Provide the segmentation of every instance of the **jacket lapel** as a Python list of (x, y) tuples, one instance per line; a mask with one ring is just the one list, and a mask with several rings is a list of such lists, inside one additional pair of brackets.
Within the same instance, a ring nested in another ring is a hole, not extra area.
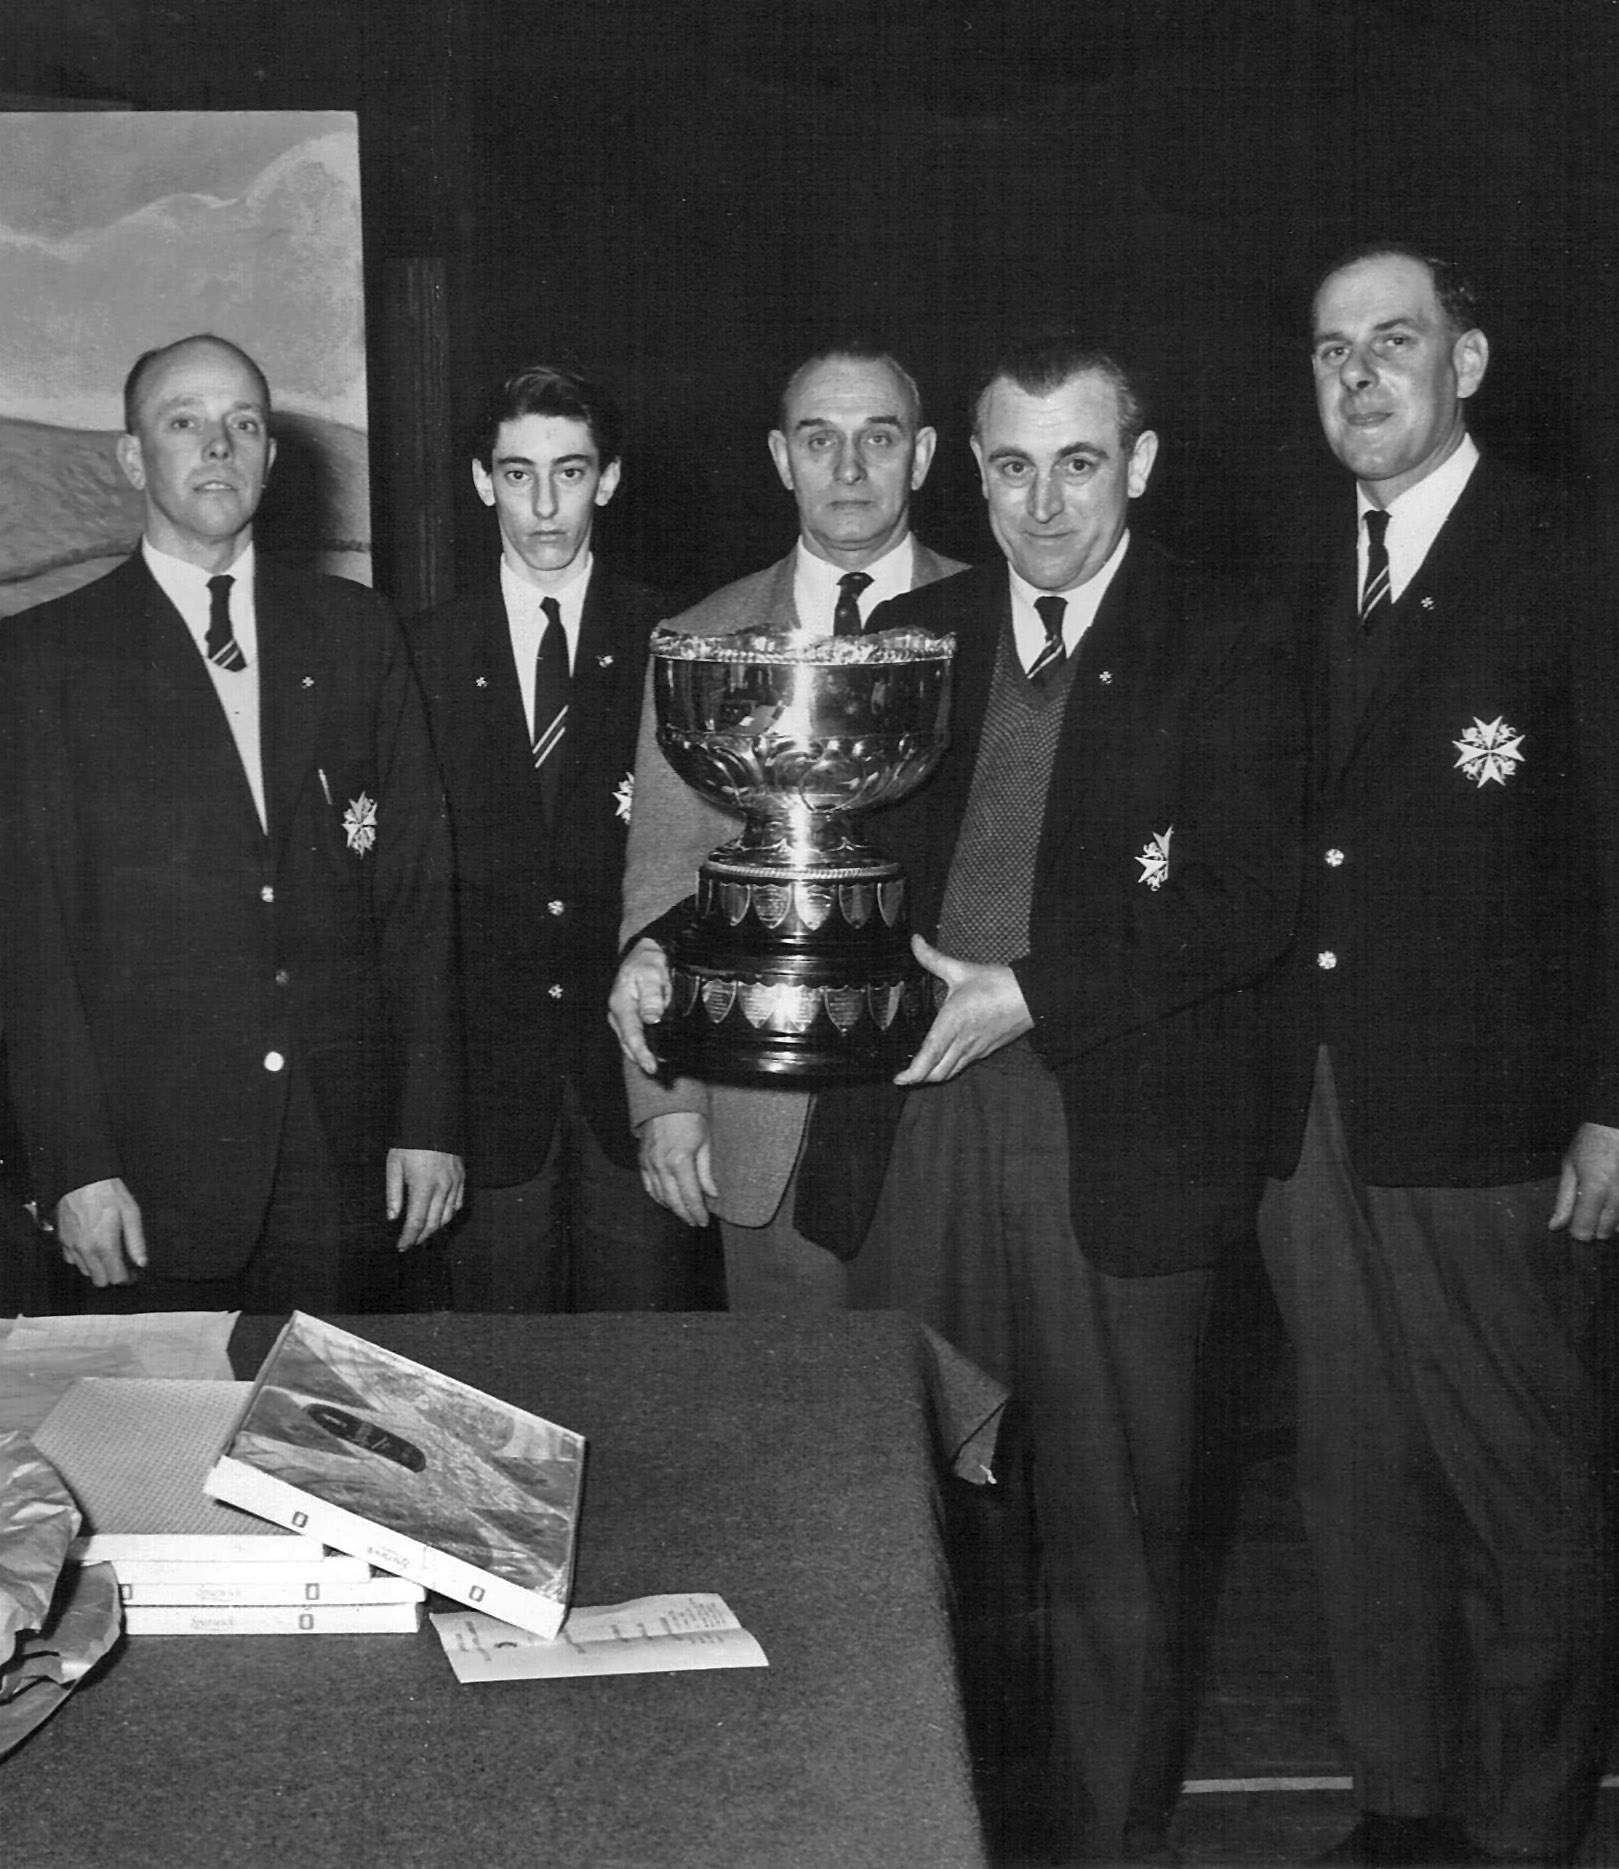
[(1036, 876), (1077, 810), (1082, 807), (1093, 784), (1108, 784), (1110, 776), (1099, 764), (1098, 749), (1106, 745), (1098, 710), (1138, 707), (1144, 669), (1153, 659), (1156, 636), (1169, 619), (1161, 593), (1164, 572), (1151, 544), (1138, 535), (1131, 540), (1125, 556), (1074, 653), (1069, 692), (1053, 767), (1053, 781), (1048, 787)]
[(197, 786), (217, 803), (229, 802), (255, 834), (262, 834), (255, 802), (236, 744), (209, 673), (182, 617), (150, 574), (138, 552), (115, 577), (127, 577), (128, 591), (117, 594), (131, 626), (119, 633), (130, 657), (129, 680), (150, 696), (150, 715), (185, 769), (187, 785)]
[[(1442, 655), (1456, 621), (1473, 607), (1471, 592), (1496, 582), (1505, 572), (1506, 516), (1480, 461), (1414, 578), (1402, 593), (1388, 626), (1394, 634), (1389, 655), (1349, 739), (1347, 754), (1335, 778), (1355, 762), (1386, 718), (1415, 703), (1422, 670)], [(1351, 549), (1350, 592), (1353, 588), (1353, 553)]]
[(999, 561), (960, 574), (943, 587), (949, 595), (943, 626), (954, 631), (957, 645), (953, 666), (950, 718), (950, 754), (937, 781), (924, 789), (931, 813), (941, 814), (941, 823), (958, 822), (972, 783), (999, 642), (1010, 623), (1010, 589), (1005, 562)]
[(566, 732), (562, 744), (563, 770), (559, 777), (558, 798), (559, 811), (576, 787), (590, 754), (611, 720), (627, 667), (628, 633), (612, 600), (609, 575), (598, 564), (592, 570), (582, 609), (579, 638), (574, 657)]
[(261, 751), (272, 862), (280, 861), (300, 793), (311, 778), (320, 724), (330, 700), (329, 688), (334, 678), (320, 621), (306, 608), (295, 588), (281, 576), (277, 567), (260, 557), (256, 577), (255, 604), (260, 670)]

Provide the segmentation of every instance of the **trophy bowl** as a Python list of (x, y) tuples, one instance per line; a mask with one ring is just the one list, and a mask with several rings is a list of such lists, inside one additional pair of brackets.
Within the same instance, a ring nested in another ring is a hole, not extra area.
[(899, 865), (856, 835), (855, 815), (907, 796), (929, 776), (945, 750), (954, 638), (910, 629), (818, 639), (750, 632), (705, 637), (660, 630), (650, 644), (659, 743), (675, 772), (710, 802), (744, 816), (739, 835), (710, 853), (698, 870), (696, 897), (651, 931), (666, 949), (672, 976), (671, 1002), (651, 1039), (662, 1064), (678, 1074), (743, 1082), (777, 1079), (814, 1083), (893, 1074), (912, 1058), (933, 1016), (930, 980), (911, 956), (905, 880)]

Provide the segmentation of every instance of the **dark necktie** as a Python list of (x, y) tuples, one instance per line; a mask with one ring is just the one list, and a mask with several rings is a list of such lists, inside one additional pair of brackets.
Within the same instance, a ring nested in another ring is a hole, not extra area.
[(833, 633), (838, 636), (862, 634), (863, 627), (858, 601), (860, 594), (874, 581), (868, 574), (861, 572), (848, 572), (838, 579), (840, 593), (837, 600), (834, 613)]
[(235, 672), (246, 668), (246, 657), (234, 637), (230, 617), (230, 594), (234, 581), (233, 576), (221, 574), (210, 578), (207, 585), (210, 596), (210, 611), (205, 642), (205, 653), (209, 661), (225, 671)]
[(556, 779), (560, 763), (555, 757), (564, 735), (571, 683), (567, 643), (556, 598), (547, 596), (540, 603), (547, 621), (536, 656), (534, 693), (532, 749), (534, 767), (542, 773), (542, 791), (548, 815), (555, 801)]
[(1063, 621), (1067, 599), (1054, 595), (1046, 595), (1036, 599), (1035, 608), (1046, 631), (1046, 638), (1034, 662), (1027, 671), (1028, 680), (1043, 687), (1047, 671), (1065, 659), (1066, 651), (1063, 639)]
[(1389, 561), (1386, 543), (1386, 534), (1389, 518), (1387, 511), (1371, 508), (1365, 515), (1368, 544), (1366, 578), (1359, 611), (1361, 632), (1368, 635), (1387, 620), (1392, 608)]

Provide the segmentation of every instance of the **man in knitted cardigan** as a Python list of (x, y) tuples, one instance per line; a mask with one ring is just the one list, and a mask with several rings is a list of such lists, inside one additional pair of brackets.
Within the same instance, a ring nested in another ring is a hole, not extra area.
[[(993, 533), (1006, 560), (890, 600), (878, 621), (956, 633), (950, 748), (930, 783), (882, 817), (881, 838), (910, 875), (917, 955), (935, 978), (940, 1010), (920, 1052), (893, 1085), (818, 1097), (801, 1170), (797, 1220), (804, 1234), (838, 1250), (865, 1235), (852, 1269), (856, 1302), (909, 1308), (1010, 1387), (1027, 1428), (1050, 1678), (1053, 1747), (1037, 1779), (1062, 1855), (1090, 1861), (1171, 1860), (1165, 1835), (1179, 1782), (1178, 1598), (1198, 1348), (1215, 1261), (1250, 1230), (1260, 1188), (1265, 1120), (1260, 1028), (1250, 987), (1286, 946), (1296, 908), (1302, 729), (1279, 624), (1131, 533), (1128, 519), (1157, 455), (1137, 384), (1109, 353), (1065, 343), (1009, 354), (976, 401), (973, 442)], [(1022, 1728), (1001, 1735), (1012, 1759), (1029, 1746)]]

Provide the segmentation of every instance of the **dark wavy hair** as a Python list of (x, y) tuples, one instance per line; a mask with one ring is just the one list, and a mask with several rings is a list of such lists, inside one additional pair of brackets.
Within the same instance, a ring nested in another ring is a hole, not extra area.
[(531, 365), (512, 373), (486, 399), (468, 432), (469, 453), (487, 469), (501, 425), (528, 415), (560, 417), (580, 422), (588, 429), (603, 469), (620, 457), (624, 422), (617, 404), (607, 389), (575, 372), (549, 366)]
[(1124, 362), (1117, 351), (1080, 334), (1060, 333), (1023, 340), (1002, 350), (980, 374), (971, 404), (972, 433), (979, 434), (984, 399), (997, 381), (1009, 381), (1030, 396), (1049, 396), (1078, 375), (1096, 373), (1112, 384), (1118, 398), (1121, 444), (1129, 454), (1148, 424), (1149, 411), (1146, 381), (1139, 369)]

